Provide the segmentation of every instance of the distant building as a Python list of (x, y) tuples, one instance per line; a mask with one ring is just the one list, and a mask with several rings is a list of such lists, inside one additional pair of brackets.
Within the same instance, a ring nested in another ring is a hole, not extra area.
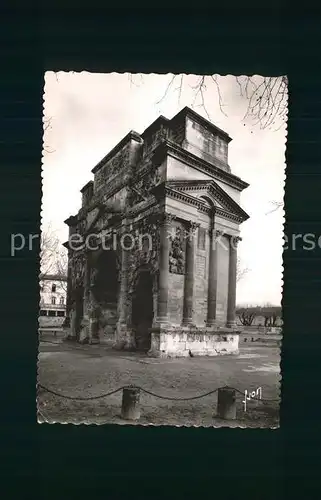
[(62, 331), (62, 327), (66, 314), (66, 303), (67, 281), (67, 277), (58, 274), (50, 275), (51, 274), (45, 275), (41, 274), (40, 277), (40, 301), (39, 324), (39, 329), (40, 333), (44, 331), (52, 331), (50, 332)]

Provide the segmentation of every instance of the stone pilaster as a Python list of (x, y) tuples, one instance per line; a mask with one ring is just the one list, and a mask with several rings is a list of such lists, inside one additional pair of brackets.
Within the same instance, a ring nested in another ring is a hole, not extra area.
[(168, 323), (168, 287), (169, 265), (169, 257), (170, 243), (169, 238), (172, 220), (175, 218), (172, 214), (165, 213), (161, 215), (159, 222), (160, 239), (159, 260), (159, 269), (158, 292), (157, 307), (156, 326), (159, 326), (163, 323)]
[(187, 229), (186, 248), (186, 255), (185, 260), (186, 264), (185, 268), (184, 291), (183, 313), (182, 324), (183, 326), (191, 325), (193, 321), (193, 303), (194, 281), (194, 267), (195, 245), (195, 236), (196, 230), (200, 225), (194, 222), (190, 222)]
[(217, 239), (222, 235), (221, 231), (214, 230), (214, 228), (211, 228), (210, 233), (209, 263), (208, 288), (208, 301), (207, 322), (207, 326), (211, 328), (216, 325), (216, 319), (217, 297), (217, 272), (218, 250), (218, 244)]
[(227, 315), (227, 327), (233, 328), (236, 324), (236, 286), (237, 264), (237, 245), (240, 239), (239, 237), (234, 237), (230, 236), (229, 243), (229, 261), (228, 284), (228, 292)]

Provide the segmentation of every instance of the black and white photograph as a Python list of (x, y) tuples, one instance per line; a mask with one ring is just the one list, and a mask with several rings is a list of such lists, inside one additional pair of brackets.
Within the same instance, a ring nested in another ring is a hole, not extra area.
[(285, 158), (287, 129), (288, 81), (286, 76), (98, 73), (47, 71), (44, 76), (41, 233), (40, 253), (37, 406), (38, 424), (91, 424), (263, 428), (278, 428), (281, 397), (282, 299)]

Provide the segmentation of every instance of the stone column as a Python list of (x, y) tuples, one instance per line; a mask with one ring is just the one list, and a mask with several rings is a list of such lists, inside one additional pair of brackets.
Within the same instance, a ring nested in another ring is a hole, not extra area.
[(70, 319), (70, 333), (68, 337), (71, 340), (76, 340), (77, 338), (76, 324), (77, 324), (76, 310), (74, 309), (75, 308), (71, 309), (69, 313)]
[(174, 216), (165, 212), (164, 214), (161, 214), (159, 232), (160, 230), (160, 239), (159, 262), (159, 272), (158, 289), (157, 312), (156, 322), (159, 327), (163, 323), (168, 323), (168, 287), (169, 265), (169, 257), (170, 243), (169, 238), (172, 220), (174, 219)]
[(240, 238), (230, 236), (229, 243), (229, 261), (228, 284), (228, 292), (227, 315), (227, 327), (234, 327), (236, 323), (236, 284), (237, 262), (237, 245)]
[(217, 239), (222, 235), (222, 231), (215, 231), (213, 226), (210, 231), (209, 263), (208, 286), (208, 301), (207, 322), (207, 326), (211, 328), (216, 325), (216, 319), (217, 297), (217, 272), (218, 250), (218, 246)]
[(88, 317), (89, 315), (89, 308), (90, 288), (90, 269), (87, 252), (86, 251), (84, 258), (84, 275), (83, 282), (84, 286), (83, 305), (83, 315)]
[(80, 342), (87, 342), (91, 339), (90, 330), (91, 303), (90, 290), (90, 266), (87, 252), (85, 252), (84, 256), (84, 260), (83, 289), (83, 316), (80, 337)]
[[(125, 248), (128, 243), (125, 238), (120, 238), (119, 245), (122, 245), (120, 250), (121, 254), (120, 282), (117, 309), (118, 318), (116, 328), (116, 333), (115, 342), (113, 347), (117, 349), (124, 349), (133, 347), (133, 342), (132, 333), (128, 324), (128, 284), (129, 262), (129, 252), (131, 251)], [(125, 217), (122, 222), (121, 237), (128, 231), (127, 222), (128, 222)]]
[(193, 316), (193, 303), (194, 281), (194, 266), (195, 244), (195, 233), (199, 225), (194, 222), (189, 222), (189, 225), (187, 231), (185, 260), (186, 264), (185, 269), (184, 292), (183, 313), (182, 325), (188, 326), (192, 324)]

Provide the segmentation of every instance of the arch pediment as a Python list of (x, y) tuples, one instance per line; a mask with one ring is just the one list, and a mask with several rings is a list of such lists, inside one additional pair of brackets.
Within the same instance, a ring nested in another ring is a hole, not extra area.
[(231, 196), (220, 186), (213, 180), (172, 180), (166, 182), (166, 195), (178, 198), (181, 194), (181, 202), (194, 205), (198, 202), (200, 210), (213, 209), (223, 216), (228, 215), (241, 223), (250, 217)]

